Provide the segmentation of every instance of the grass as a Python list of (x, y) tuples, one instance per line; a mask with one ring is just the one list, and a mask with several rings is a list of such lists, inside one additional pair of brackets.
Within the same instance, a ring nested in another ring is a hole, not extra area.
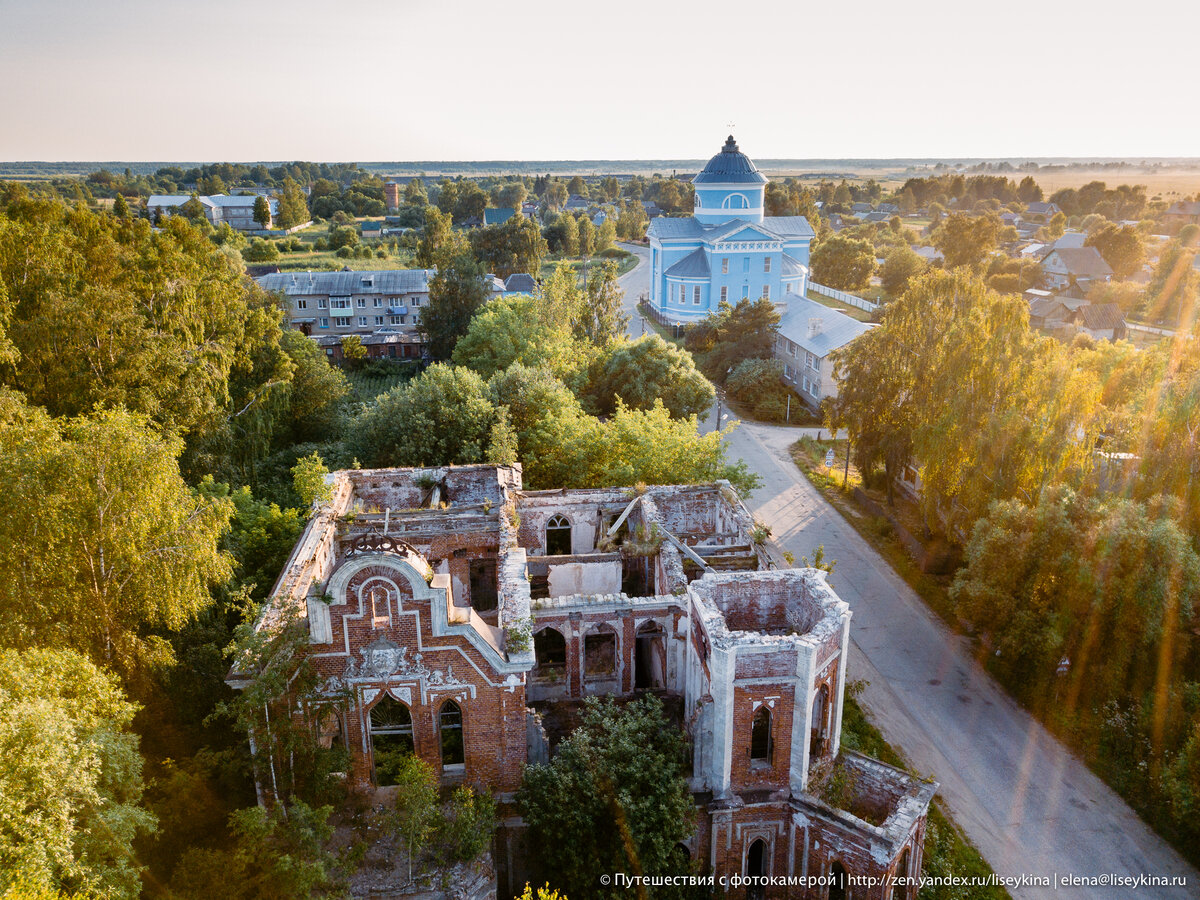
[[(843, 474), (846, 463), (847, 441), (818, 441), (805, 437), (790, 447), (793, 460), (805, 475), (854, 528), (892, 567), (922, 599), (930, 609), (937, 613), (954, 631), (961, 631), (962, 627), (949, 596), (950, 576), (940, 576), (922, 572), (898, 539), (890, 520), (880, 516), (872, 516), (860, 509), (851, 494), (854, 488), (863, 486), (861, 475), (852, 464), (849, 468), (848, 484), (843, 488)], [(897, 516), (912, 533), (919, 533), (919, 527), (913, 520), (913, 509), (905, 509), (903, 501), (898, 501)], [(835, 465), (829, 469), (824, 468), (824, 455), (830, 448), (835, 452)]]
[(825, 306), (839, 311), (861, 322), (871, 322), (873, 314), (869, 312), (834, 299), (817, 293), (810, 290), (806, 296), (811, 300)]
[[(985, 878), (994, 871), (935, 799), (929, 810), (922, 874), (927, 877), (949, 875)], [(870, 721), (855, 699), (861, 685), (848, 684), (843, 706), (842, 745), (914, 774), (902, 756), (884, 738), (882, 734)], [(919, 894), (920, 900), (941, 900), (952, 897), (964, 900), (1001, 900), (1009, 895), (1002, 887), (986, 885), (954, 888), (924, 885)]]
[[(575, 272), (579, 272), (585, 261), (581, 258), (568, 258), (553, 254), (543, 260), (538, 278), (544, 280), (549, 277), (561, 262), (567, 262)], [(625, 251), (626, 255), (616, 259), (618, 267), (618, 276), (622, 276), (633, 270), (638, 262), (638, 256), (630, 251)], [(586, 264), (589, 271), (594, 268), (606, 262), (613, 261), (609, 257), (593, 256), (587, 259)]]
[[(349, 268), (353, 270), (390, 270), (411, 268), (413, 264), (413, 252), (403, 248), (385, 258), (379, 258), (373, 254), (370, 258), (340, 257), (332, 250), (316, 251), (311, 248), (319, 238), (328, 239), (332, 223), (325, 221), (311, 226), (295, 233), (288, 238), (297, 238), (304, 243), (306, 249), (295, 252), (280, 252), (279, 259), (270, 261), (270, 265), (278, 265), (282, 271), (323, 270)], [(366, 243), (373, 248), (380, 240), (372, 238)]]

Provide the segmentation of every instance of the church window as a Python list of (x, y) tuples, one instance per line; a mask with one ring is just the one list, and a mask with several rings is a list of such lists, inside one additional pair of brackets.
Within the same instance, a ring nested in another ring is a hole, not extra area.
[(464, 747), (462, 717), (461, 708), (452, 700), (448, 700), (441, 708), (439, 715), (439, 726), (442, 755), (443, 766), (460, 766), (464, 764)]
[(572, 526), (568, 519), (560, 515), (555, 515), (548, 520), (546, 528), (546, 555), (554, 556), (559, 555), (570, 555), (572, 542)]
[(720, 298), (721, 302), (727, 302), (728, 298), (728, 286), (722, 286), (720, 290)]
[(701, 302), (701, 287), (697, 284), (693, 289), (693, 303), (698, 306)]
[(751, 734), (750, 753), (751, 761), (770, 763), (772, 754), (771, 715), (769, 709), (762, 705), (753, 717)]
[(749, 265), (750, 261), (748, 256), (743, 258), (743, 272), (748, 274), (749, 270)]
[(749, 290), (748, 285), (744, 283), (742, 287), (742, 299), (748, 299), (749, 294)]
[(762, 297), (765, 299), (770, 299), (770, 285), (764, 285), (762, 289)]
[(728, 274), (729, 270), (729, 258), (725, 257), (727, 258), (722, 258), (721, 268), (722, 274)]
[(792, 293), (793, 291), (793, 285), (789, 283), (786, 287), (786, 292), (788, 293)]
[(376, 782), (377, 786), (387, 786), (394, 783), (404, 757), (414, 752), (413, 728), (411, 716), (407, 706), (386, 695), (371, 710), (369, 715), (371, 742)]
[(767, 255), (764, 259), (764, 273), (771, 273), (771, 257)]

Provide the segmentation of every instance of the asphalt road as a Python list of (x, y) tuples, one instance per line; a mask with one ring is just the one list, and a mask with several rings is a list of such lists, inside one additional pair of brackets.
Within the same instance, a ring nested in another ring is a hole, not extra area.
[[(860, 701), (891, 744), (903, 753), (913, 768), (940, 781), (939, 797), (994, 870), (1001, 876), (1061, 878), (1065, 876), (1185, 876), (1187, 887), (1071, 887), (1013, 886), (1009, 891), (1016, 899), (1033, 898), (1200, 897), (1200, 874), (1151, 831), (1122, 800), (1005, 693), (974, 659), (968, 642), (951, 631), (799, 472), (786, 450), (803, 432), (799, 429), (742, 422), (727, 440), (731, 459), (742, 458), (764, 481), (747, 503), (756, 518), (770, 525), (779, 544), (800, 559), (823, 543), (827, 557), (838, 561), (831, 583), (853, 610), (848, 677), (870, 682)], [(642, 331), (635, 298), (648, 287), (646, 249), (623, 244), (643, 257), (643, 264), (621, 278), (633, 337)], [(714, 427), (715, 411), (701, 429)]]

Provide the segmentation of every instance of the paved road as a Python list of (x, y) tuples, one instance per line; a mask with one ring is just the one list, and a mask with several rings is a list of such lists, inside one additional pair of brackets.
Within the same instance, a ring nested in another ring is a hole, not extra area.
[(624, 313), (630, 317), (626, 333), (635, 338), (641, 335), (647, 326), (642, 322), (642, 318), (636, 308), (639, 296), (649, 291), (649, 249), (642, 245), (625, 242), (619, 242), (620, 247), (639, 256), (639, 265), (619, 278), (618, 283), (624, 293)]
[[(1118, 797), (1002, 691), (973, 658), (968, 642), (950, 631), (801, 474), (786, 451), (802, 430), (742, 422), (729, 439), (730, 456), (743, 458), (765, 482), (748, 503), (756, 517), (770, 525), (777, 540), (799, 558), (823, 543), (827, 557), (838, 560), (832, 584), (853, 609), (849, 677), (871, 682), (861, 700), (874, 721), (917, 770), (941, 781), (940, 795), (954, 817), (997, 872), (1003, 875), (1123, 874), (1182, 875), (1188, 878), (1187, 888), (1141, 887), (1136, 896), (1178, 898), (1200, 896), (1200, 875), (1158, 837)], [(1057, 890), (1055, 897), (1132, 897), (1129, 888), (1087, 888)], [(1011, 890), (1015, 898), (1047, 897), (1046, 888), (1028, 887)]]
[[(731, 458), (742, 458), (764, 481), (748, 504), (757, 518), (769, 524), (781, 546), (801, 558), (823, 543), (827, 557), (838, 561), (832, 584), (853, 609), (849, 677), (871, 682), (861, 699), (874, 722), (917, 771), (934, 776), (941, 784), (939, 795), (954, 817), (996, 871), (1005, 876), (1034, 875), (1185, 875), (1187, 888), (1140, 887), (1135, 896), (1173, 898), (1200, 897), (1200, 875), (1156, 835), (1118, 797), (1002, 691), (974, 659), (967, 641), (951, 632), (803, 476), (786, 452), (789, 445), (810, 430), (741, 422), (727, 441)], [(632, 336), (642, 333), (635, 298), (649, 287), (647, 249), (624, 244), (642, 257), (642, 264), (621, 278)], [(1061, 898), (1128, 897), (1131, 889), (1088, 887), (1056, 890)], [(1048, 897), (1046, 888), (1026, 886), (1010, 890), (1017, 899)], [(700, 427), (706, 432), (715, 426), (715, 409)]]

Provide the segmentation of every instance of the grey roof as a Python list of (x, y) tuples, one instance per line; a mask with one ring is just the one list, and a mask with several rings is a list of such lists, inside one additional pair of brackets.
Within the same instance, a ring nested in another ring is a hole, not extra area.
[(661, 239), (700, 239), (710, 242), (717, 241), (747, 227), (760, 229), (782, 240), (812, 238), (815, 233), (804, 216), (779, 216), (775, 217), (764, 217), (760, 223), (737, 218), (724, 223), (706, 226), (693, 217), (679, 218), (657, 218), (650, 223), (648, 234)]
[(1076, 310), (1076, 320), (1085, 327), (1091, 330), (1114, 330), (1122, 328), (1125, 323), (1124, 318), (1119, 306), (1113, 303), (1089, 304), (1081, 306)]
[(1173, 204), (1167, 211), (1166, 215), (1200, 216), (1200, 202), (1186, 201), (1180, 201)]
[[(844, 346), (874, 326), (856, 320), (838, 311), (809, 299), (795, 295), (788, 295), (787, 310), (783, 315), (777, 329), (779, 334), (818, 357), (824, 357), (834, 350)], [(820, 324), (816, 332), (812, 334), (812, 322)]]
[(1078, 276), (1107, 276), (1112, 274), (1111, 268), (1095, 247), (1055, 247), (1045, 258), (1057, 253), (1068, 273)]
[(147, 206), (161, 206), (166, 207), (181, 206), (191, 199), (191, 195), (183, 194), (184, 195), (177, 194), (175, 195), (151, 195), (147, 201)]
[(1081, 232), (1066, 231), (1048, 247), (1050, 249), (1077, 248), (1084, 248), (1087, 235)]
[(711, 274), (707, 254), (703, 248), (699, 248), (675, 263), (666, 270), (665, 275), (669, 277), (708, 278)]
[(1028, 204), (1027, 208), (1029, 213), (1043, 215), (1056, 213), (1062, 210), (1056, 204), (1046, 201), (1036, 201)]
[(661, 239), (678, 239), (701, 238), (705, 236), (705, 227), (693, 217), (660, 217), (653, 220), (649, 225), (648, 234)]
[(405, 270), (348, 271), (328, 272), (288, 272), (269, 274), (261, 277), (256, 280), (265, 290), (293, 295), (329, 295), (422, 293), (428, 291), (428, 280), (437, 270), (411, 269)]
[(762, 221), (763, 227), (782, 238), (810, 238), (816, 236), (813, 228), (804, 216), (765, 216)]
[(740, 152), (734, 138), (730, 135), (721, 151), (712, 158), (704, 168), (693, 180), (693, 184), (764, 184), (768, 181), (757, 169), (752, 161), (744, 154)]
[(1058, 299), (1051, 297), (1032, 300), (1029, 306), (1029, 312), (1030, 318), (1045, 319), (1057, 313), (1057, 318), (1065, 320), (1072, 311)]
[(944, 259), (943, 253), (935, 247), (925, 246), (916, 246), (911, 248), (917, 255), (928, 261), (932, 261)]
[(487, 208), (484, 212), (483, 220), (485, 225), (502, 224), (517, 214), (515, 208)]
[(536, 287), (536, 283), (532, 275), (524, 273), (514, 273), (508, 277), (505, 283), (505, 289), (509, 292), (524, 292), (531, 293), (535, 291)]
[(223, 207), (253, 206), (258, 196), (211, 195), (200, 199), (210, 201), (214, 206)]
[(782, 256), (782, 264), (781, 269), (782, 275), (786, 277), (802, 275), (808, 273), (808, 268), (793, 257), (785, 253)]

